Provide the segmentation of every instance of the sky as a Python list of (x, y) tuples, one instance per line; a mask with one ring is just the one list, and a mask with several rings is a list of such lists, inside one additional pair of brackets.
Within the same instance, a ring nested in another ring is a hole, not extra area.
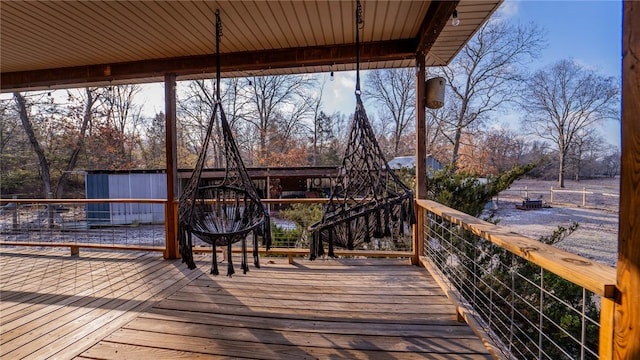
[[(531, 65), (531, 72), (562, 59), (572, 59), (582, 65), (595, 70), (602, 75), (621, 79), (621, 60), (622, 0), (580, 1), (542, 1), (506, 0), (495, 15), (508, 18), (515, 22), (526, 23), (534, 22), (546, 31), (547, 47), (541, 50), (540, 57), (537, 62)], [(353, 95), (355, 86), (355, 72), (336, 72), (334, 81), (326, 81), (323, 97), (326, 112), (340, 111), (345, 114), (352, 114), (355, 108), (355, 99)], [(162, 84), (144, 85), (144, 94), (145, 112), (152, 115), (164, 110), (163, 99), (164, 94)], [(602, 126), (602, 132), (607, 142), (618, 147), (620, 143), (620, 121), (609, 121)], [(519, 121), (518, 115), (513, 113), (505, 115), (497, 115), (499, 123), (517, 129)], [(464, 13), (459, 13), (460, 22), (464, 22)], [(320, 76), (328, 77), (328, 73)]]
[[(594, 70), (601, 75), (614, 77), (620, 81), (621, 77), (622, 49), (622, 1), (607, 0), (595, 1), (514, 1), (506, 0), (501, 9), (502, 14), (518, 22), (525, 23), (533, 22), (546, 29), (547, 47), (541, 51), (538, 68), (554, 63), (562, 59), (572, 59), (583, 66)], [(602, 125), (602, 133), (609, 144), (620, 146), (620, 121), (608, 121)]]

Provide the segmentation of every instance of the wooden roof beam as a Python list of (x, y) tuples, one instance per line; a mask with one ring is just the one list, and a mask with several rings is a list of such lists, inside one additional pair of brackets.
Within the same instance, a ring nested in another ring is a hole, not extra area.
[(429, 7), (420, 28), (418, 33), (417, 54), (427, 54), (444, 28), (447, 22), (460, 1), (433, 1)]
[[(213, 54), (206, 55), (161, 59), (145, 60), (132, 62), (94, 65), (30, 71), (2, 73), (0, 78), (1, 92), (93, 86), (112, 83), (161, 81), (165, 74), (173, 73), (182, 78), (195, 77), (215, 73), (215, 58)], [(355, 63), (355, 44), (342, 44), (333, 46), (322, 46), (221, 54), (221, 69), (223, 74), (235, 72), (262, 72), (266, 73), (270, 70), (277, 69), (335, 65)], [(416, 39), (402, 39), (397, 40), (363, 43), (361, 50), (361, 62), (369, 62), (414, 59), (417, 44)]]

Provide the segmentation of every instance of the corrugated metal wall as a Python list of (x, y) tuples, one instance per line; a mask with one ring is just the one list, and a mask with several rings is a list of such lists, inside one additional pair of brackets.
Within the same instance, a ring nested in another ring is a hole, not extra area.
[[(109, 198), (109, 189), (108, 174), (87, 174), (85, 180), (85, 191), (87, 199), (96, 199)], [(88, 223), (91, 224), (109, 223), (110, 219), (109, 204), (92, 203), (87, 205), (87, 210), (86, 214)]]
[[(157, 199), (166, 199), (166, 173), (135, 173), (113, 174), (97, 174), (87, 174), (86, 181), (86, 190), (87, 198), (107, 198), (111, 199), (122, 198)], [(87, 219), (89, 223), (108, 222), (113, 225), (119, 225), (141, 223), (164, 223), (164, 206), (159, 204), (123, 203), (121, 204), (88, 204)]]

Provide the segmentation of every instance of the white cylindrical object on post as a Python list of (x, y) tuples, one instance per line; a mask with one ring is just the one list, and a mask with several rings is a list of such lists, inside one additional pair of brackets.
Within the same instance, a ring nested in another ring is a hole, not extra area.
[(436, 77), (430, 79), (426, 81), (426, 105), (428, 108), (435, 109), (441, 108), (444, 104), (445, 94), (445, 88), (446, 80), (442, 77)]

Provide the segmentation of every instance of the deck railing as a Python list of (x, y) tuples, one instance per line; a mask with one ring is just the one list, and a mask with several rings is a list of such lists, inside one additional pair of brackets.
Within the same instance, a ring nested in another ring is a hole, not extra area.
[[(460, 314), (475, 330), (491, 344), (496, 355), (503, 358), (565, 359), (585, 359), (610, 358), (612, 348), (613, 298), (615, 294), (615, 269), (528, 238), (431, 201), (418, 200), (415, 238), (403, 249), (375, 248), (353, 251), (335, 251), (340, 256), (395, 257), (413, 257), (430, 270), (457, 306)], [(175, 204), (159, 199), (11, 199), (14, 206), (4, 207), (0, 216), (0, 245), (56, 246), (69, 247), (76, 255), (80, 248), (156, 251), (167, 251), (167, 233), (165, 220), (168, 211), (175, 211)], [(279, 224), (275, 221), (276, 248), (269, 253), (288, 256), (290, 263), (294, 257), (308, 255), (307, 243), (299, 226)], [(327, 199), (265, 199), (265, 203), (276, 213), (295, 203), (303, 213), (303, 207), (323, 202)], [(199, 244), (198, 251), (211, 251), (205, 244)]]
[(484, 338), (490, 343), (497, 357), (511, 359), (606, 359), (611, 357), (613, 332), (613, 298), (615, 294), (616, 273), (615, 269), (511, 232), (504, 228), (481, 220), (431, 201), (418, 200), (418, 237), (417, 244), (421, 262), (429, 269), (458, 307), (460, 315)]
[(148, 251), (165, 251), (165, 232), (166, 200), (150, 199), (4, 199), (5, 204), (0, 213), (0, 244), (5, 245), (49, 247), (67, 247), (71, 249), (72, 254), (77, 254), (80, 248), (91, 248)]
[[(168, 231), (165, 219), (169, 218), (167, 211), (176, 212), (176, 202), (171, 203), (163, 199), (0, 199), (0, 203), (11, 204), (2, 208), (0, 215), (0, 245), (12, 246), (61, 247), (70, 248), (72, 254), (77, 255), (81, 248), (167, 252), (171, 242), (167, 238)], [(272, 231), (273, 247), (269, 252), (264, 248), (259, 249), (262, 254), (286, 255), (291, 263), (294, 257), (309, 255), (308, 234), (305, 227), (283, 218), (280, 214), (292, 206), (305, 217), (312, 213), (311, 207), (326, 203), (329, 199), (321, 198), (293, 198), (291, 199), (262, 199), (272, 214)], [(335, 250), (337, 256), (394, 257), (414, 257), (411, 239), (400, 248), (394, 248), (373, 242), (366, 249), (352, 250)], [(199, 252), (211, 252), (211, 246), (196, 239), (194, 243), (194, 251)], [(241, 252), (240, 248), (233, 251)]]
[(550, 187), (549, 189), (537, 188), (529, 188), (525, 186), (521, 188), (512, 188), (504, 190), (500, 194), (500, 198), (494, 199), (497, 201), (507, 196), (512, 197), (516, 196), (523, 199), (538, 199), (543, 200), (550, 205), (563, 205), (587, 207), (617, 211), (617, 201), (612, 201), (612, 199), (617, 199), (620, 197), (619, 193), (606, 192), (601, 189), (592, 189), (585, 187), (580, 188), (568, 189)]

